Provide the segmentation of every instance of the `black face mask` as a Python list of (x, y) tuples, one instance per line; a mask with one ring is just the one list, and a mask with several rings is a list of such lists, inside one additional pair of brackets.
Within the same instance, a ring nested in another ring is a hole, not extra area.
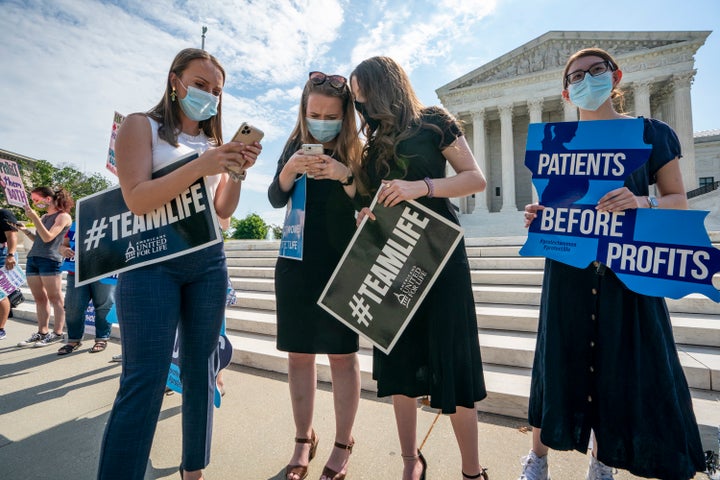
[(370, 117), (365, 107), (365, 104), (354, 100), (355, 109), (361, 114), (363, 118), (370, 128), (372, 130), (376, 130), (380, 125), (380, 121), (376, 119)]

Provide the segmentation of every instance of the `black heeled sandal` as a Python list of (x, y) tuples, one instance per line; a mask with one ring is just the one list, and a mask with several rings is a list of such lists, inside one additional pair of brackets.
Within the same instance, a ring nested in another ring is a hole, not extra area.
[(472, 476), (464, 473), (465, 472), (461, 472), (463, 477), (468, 479), (473, 480), (481, 478), (484, 480), (489, 480), (489, 477), (487, 473), (487, 468), (482, 468), (481, 466), (481, 472), (476, 475)]
[(419, 460), (423, 468), (421, 475), (419, 480), (425, 480), (426, 478), (427, 462), (422, 454), (419, 449), (416, 455), (408, 455), (410, 456), (402, 455), (401, 456), (404, 461), (415, 460)]
[(316, 454), (319, 438), (313, 429), (311, 434), (311, 438), (295, 438), (295, 443), (310, 444), (308, 465), (287, 465), (285, 471), (285, 479), (287, 480), (290, 475), (296, 475), (300, 480), (304, 480), (308, 475), (309, 462), (312, 461)]

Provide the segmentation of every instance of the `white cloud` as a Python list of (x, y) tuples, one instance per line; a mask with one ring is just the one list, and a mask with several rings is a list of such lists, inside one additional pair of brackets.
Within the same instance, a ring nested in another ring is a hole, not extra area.
[(358, 42), (352, 52), (352, 60), (356, 64), (373, 55), (384, 55), (392, 57), (409, 73), (418, 66), (435, 63), (440, 58), (446, 58), (457, 42), (462, 41), (463, 37), (469, 36), (469, 30), (480, 20), (494, 11), (498, 0), (484, 0), (472, 2), (457, 0), (444, 0), (439, 3), (426, 1), (413, 3), (394, 7), (387, 5), (382, 20), (369, 30), (369, 34)]

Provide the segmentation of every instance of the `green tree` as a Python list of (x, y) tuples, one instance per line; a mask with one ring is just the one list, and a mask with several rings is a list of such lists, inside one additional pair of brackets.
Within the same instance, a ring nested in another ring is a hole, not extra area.
[(231, 220), (231, 227), (233, 231), (231, 237), (234, 239), (265, 239), (270, 227), (257, 213), (251, 213), (243, 219), (237, 219), (233, 217)]

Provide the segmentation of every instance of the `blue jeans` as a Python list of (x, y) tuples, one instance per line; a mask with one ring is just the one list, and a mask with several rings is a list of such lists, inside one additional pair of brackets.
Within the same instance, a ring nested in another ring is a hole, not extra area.
[(67, 274), (64, 306), (66, 314), (66, 322), (69, 342), (78, 342), (83, 339), (85, 327), (85, 313), (89, 302), (92, 298), (95, 314), (95, 339), (104, 341), (110, 337), (111, 327), (106, 318), (114, 302), (115, 285), (105, 284), (98, 281), (77, 287), (75, 285), (75, 275)]
[(218, 348), (220, 329), (224, 318), (227, 281), (227, 269), (223, 247), (221, 243), (203, 250), (120, 274), (116, 293), (123, 357), (119, 389), (106, 428), (101, 448), (98, 479), (143, 480), (162, 402), (173, 350), (176, 330), (179, 330), (179, 349), (183, 395), (182, 416), (183, 445), (182, 468), (191, 471), (205, 468), (209, 464), (212, 429), (214, 391), (219, 359)]

